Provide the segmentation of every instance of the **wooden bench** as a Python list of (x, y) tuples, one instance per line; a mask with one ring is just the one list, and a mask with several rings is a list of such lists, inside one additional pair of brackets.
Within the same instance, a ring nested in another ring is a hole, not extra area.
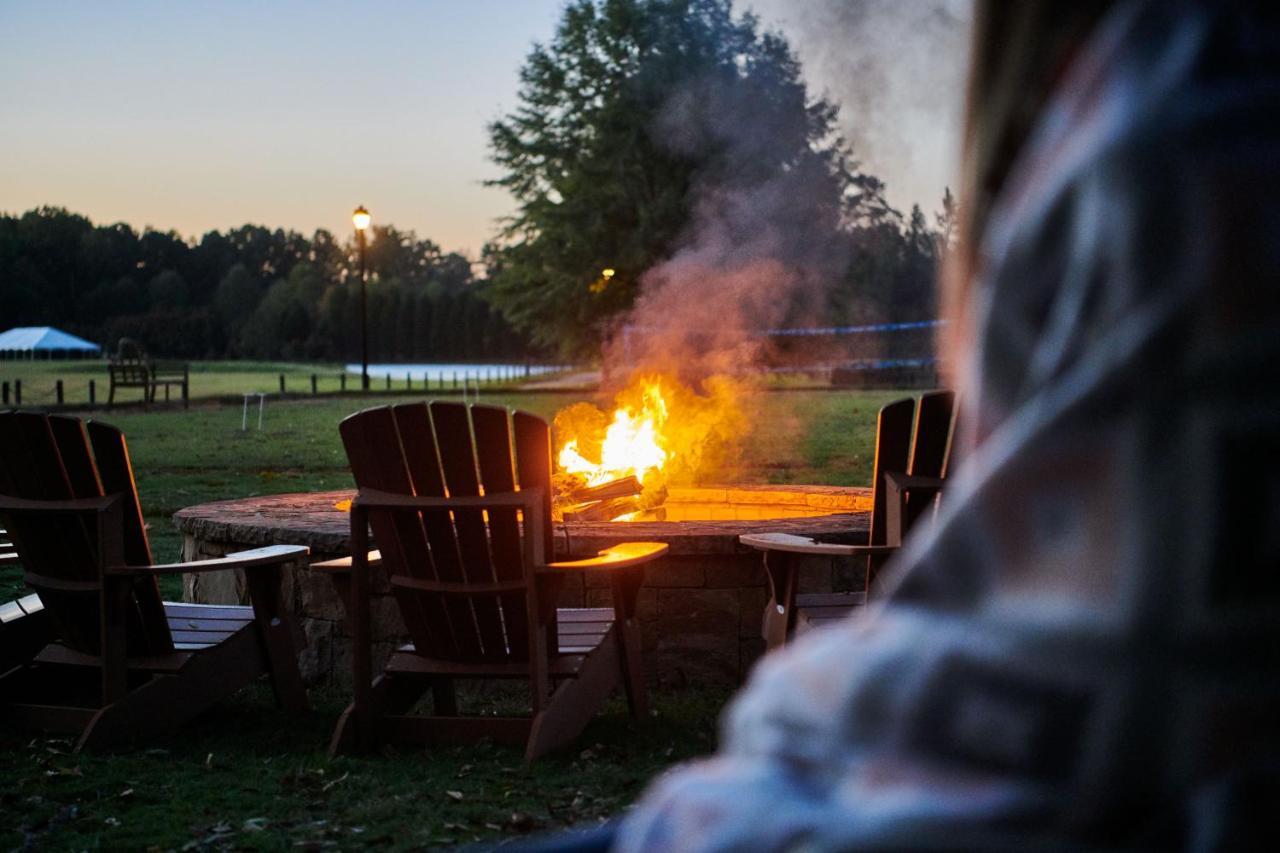
[(182, 362), (164, 362), (130, 359), (113, 361), (109, 365), (110, 383), (109, 387), (108, 406), (113, 405), (117, 388), (143, 388), (143, 405), (155, 402), (158, 389), (163, 385), (165, 402), (170, 401), (170, 386), (180, 387), (184, 409), (189, 406), (189, 364)]

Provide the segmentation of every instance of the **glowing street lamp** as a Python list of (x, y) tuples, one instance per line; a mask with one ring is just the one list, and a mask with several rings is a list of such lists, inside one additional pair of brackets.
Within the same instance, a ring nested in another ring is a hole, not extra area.
[(361, 204), (353, 211), (352, 221), (356, 231), (359, 252), (361, 287), (361, 333), (362, 355), (362, 390), (367, 391), (370, 386), (368, 367), (367, 301), (366, 232), (371, 222), (371, 217), (368, 210)]

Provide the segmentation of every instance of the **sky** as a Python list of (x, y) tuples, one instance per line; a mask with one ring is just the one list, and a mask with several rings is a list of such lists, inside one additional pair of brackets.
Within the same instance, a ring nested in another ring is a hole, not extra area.
[[(533, 44), (551, 39), (565, 0), (442, 0), (346, 2), (143, 2), (135, 0), (0, 0), (0, 212), (17, 213), (42, 205), (62, 206), (102, 224), (120, 221), (191, 236), (251, 223), (311, 233), (321, 227), (342, 236), (350, 230), (350, 210), (363, 203), (375, 218), (474, 258), (513, 205), (503, 190), (482, 185), (499, 174), (488, 158), (486, 124), (517, 107), (518, 71)], [(953, 167), (951, 125), (932, 129), (900, 181), (890, 180), (889, 199), (904, 208), (916, 200), (933, 210)], [(842, 73), (797, 10), (817, 0), (752, 0), (765, 24), (794, 36), (801, 59), (813, 58), (812, 89), (837, 94), (846, 81), (822, 81), (820, 74)], [(877, 166), (876, 142), (865, 140), (864, 162)]]

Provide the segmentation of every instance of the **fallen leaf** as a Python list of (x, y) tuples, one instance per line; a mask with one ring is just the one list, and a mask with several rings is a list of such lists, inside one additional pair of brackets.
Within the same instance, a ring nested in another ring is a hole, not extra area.
[(264, 817), (257, 817), (245, 820), (242, 826), (242, 831), (247, 832), (261, 832), (265, 830), (268, 823), (268, 819)]
[(450, 798), (456, 801), (461, 801), (465, 798), (462, 792), (453, 790), (448, 790), (444, 793)]
[(349, 771), (338, 778), (328, 782), (322, 786), (322, 793), (327, 793), (331, 788), (347, 779), (350, 775)]

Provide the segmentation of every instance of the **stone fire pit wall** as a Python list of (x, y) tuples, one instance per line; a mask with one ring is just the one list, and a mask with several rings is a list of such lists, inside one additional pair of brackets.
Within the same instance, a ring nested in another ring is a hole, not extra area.
[[(739, 532), (777, 531), (820, 536), (831, 541), (865, 542), (870, 500), (868, 490), (810, 486), (768, 487), (672, 489), (670, 516), (692, 520), (655, 522), (558, 524), (555, 531), (556, 558), (583, 557), (627, 539), (665, 541), (671, 546), (668, 555), (648, 566), (638, 605), (649, 682), (666, 685), (741, 682), (763, 650), (761, 623), (768, 592), (761, 554), (737, 543)], [(333, 504), (351, 496), (350, 491), (299, 495), (284, 495), (207, 504), (177, 512), (174, 521), (183, 534), (183, 559), (206, 559), (265, 544), (304, 544), (312, 547), (311, 561), (350, 554), (349, 517)], [(350, 642), (344, 607), (328, 577), (296, 564), (286, 572), (285, 599), (297, 616), (308, 644), (300, 659), (308, 683), (350, 684)], [(811, 558), (800, 562), (801, 592), (860, 589), (865, 563), (849, 558)], [(384, 576), (375, 571), (372, 605), (376, 666), (407, 638)], [(242, 575), (235, 571), (185, 576), (184, 599), (204, 603), (244, 603), (247, 599)], [(568, 574), (559, 604), (564, 607), (611, 606), (607, 576), (601, 573)]]

